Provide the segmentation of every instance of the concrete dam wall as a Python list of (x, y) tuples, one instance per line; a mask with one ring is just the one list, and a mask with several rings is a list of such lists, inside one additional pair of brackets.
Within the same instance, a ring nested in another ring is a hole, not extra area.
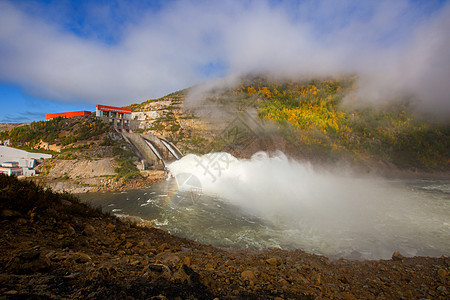
[(125, 140), (130, 143), (135, 150), (136, 154), (144, 161), (145, 169), (158, 169), (162, 170), (165, 169), (166, 164), (174, 161), (181, 158), (183, 156), (180, 150), (171, 143), (165, 139), (149, 134), (141, 134), (135, 133), (121, 132)]

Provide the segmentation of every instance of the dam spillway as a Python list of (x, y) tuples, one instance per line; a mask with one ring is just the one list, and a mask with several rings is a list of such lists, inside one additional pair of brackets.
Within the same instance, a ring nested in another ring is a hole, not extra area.
[(184, 156), (181, 153), (174, 145), (162, 138), (160, 138), (161, 143), (167, 148), (174, 157), (178, 160), (182, 158)]
[(166, 163), (164, 159), (158, 149), (148, 140), (144, 138), (145, 143), (148, 145), (153, 152), (163, 164), (165, 167), (166, 165)]
[(164, 170), (167, 164), (183, 157), (183, 155), (179, 149), (165, 138), (150, 134), (141, 134), (135, 133), (123, 132), (121, 133), (124, 138), (131, 146), (133, 150), (139, 158), (145, 162), (146, 168)]

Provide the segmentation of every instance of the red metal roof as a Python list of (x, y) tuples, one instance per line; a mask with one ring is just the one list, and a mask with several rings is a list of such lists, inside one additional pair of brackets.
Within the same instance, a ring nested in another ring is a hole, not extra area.
[(131, 109), (125, 108), (117, 107), (102, 105), (96, 105), (96, 110), (112, 112), (122, 113), (127, 114), (131, 114)]
[(68, 112), (58, 113), (46, 114), (46, 120), (49, 120), (53, 118), (60, 117), (73, 117), (78, 116), (91, 114), (91, 112), (89, 111), (75, 111), (73, 112)]

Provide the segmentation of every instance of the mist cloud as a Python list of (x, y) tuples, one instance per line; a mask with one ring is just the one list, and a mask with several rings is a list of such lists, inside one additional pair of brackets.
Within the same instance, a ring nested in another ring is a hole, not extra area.
[[(413, 96), (422, 110), (445, 118), (450, 114), (449, 55), (450, 5), (431, 1), (428, 5), (407, 1), (321, 1), (282, 1), (278, 3), (262, 1), (177, 1), (169, 2), (156, 12), (149, 10), (138, 13), (132, 22), (124, 22), (123, 27), (109, 26), (115, 30), (111, 35), (117, 37), (113, 44), (87, 36), (78, 35), (37, 15), (33, 15), (11, 2), (0, 0), (0, 80), (20, 84), (36, 95), (67, 101), (79, 100), (124, 105), (169, 93), (223, 74), (232, 76), (255, 72), (263, 72), (284, 76), (322, 76), (356, 73), (360, 75), (360, 88), (357, 95), (359, 99), (371, 102), (385, 101), (405, 95)], [(222, 66), (221, 71), (213, 68), (218, 65)], [(134, 18), (132, 12), (127, 18)]]

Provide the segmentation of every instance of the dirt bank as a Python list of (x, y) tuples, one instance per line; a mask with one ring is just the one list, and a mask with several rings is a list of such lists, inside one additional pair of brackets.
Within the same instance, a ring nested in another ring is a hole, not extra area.
[(141, 227), (94, 210), (80, 203), (69, 195), (57, 195), (39, 188), (28, 182), (22, 182), (0, 175), (0, 239), (0, 295), (6, 299), (32, 298), (37, 299), (81, 298), (96, 299), (114, 298), (127, 299), (188, 299), (316, 299), (448, 299), (450, 288), (450, 261), (448, 257), (433, 258), (425, 257), (405, 258), (396, 252), (391, 260), (366, 261), (334, 260), (300, 251), (286, 251), (275, 249), (261, 251), (222, 249), (175, 237), (155, 228)]
[(53, 159), (38, 166), (39, 175), (34, 177), (30, 177), (29, 180), (48, 187), (57, 192), (82, 193), (91, 192), (114, 191), (121, 191), (146, 187), (154, 183), (165, 179), (167, 174), (162, 170), (148, 170), (140, 172), (141, 176), (133, 179), (117, 178), (116, 168), (118, 167), (117, 160), (113, 157), (91, 159), (89, 158), (82, 158), (66, 160), (62, 159)]
[(157, 170), (152, 170), (143, 172), (144, 176), (139, 178), (123, 180), (125, 179), (116, 179), (116, 176), (106, 175), (87, 177), (66, 178), (65, 176), (57, 178), (51, 178), (44, 176), (39, 176), (27, 179), (50, 188), (56, 192), (66, 192), (74, 194), (92, 192), (115, 191), (122, 191), (143, 188), (166, 179), (166, 175), (165, 171)]

